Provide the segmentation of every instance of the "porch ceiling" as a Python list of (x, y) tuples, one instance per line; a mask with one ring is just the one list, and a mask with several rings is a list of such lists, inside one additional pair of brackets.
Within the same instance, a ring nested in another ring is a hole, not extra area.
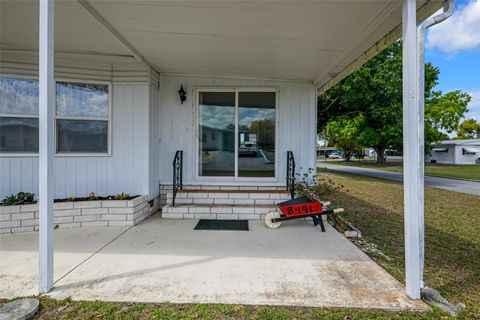
[[(88, 0), (89, 4), (154, 66), (162, 72), (191, 73), (286, 79), (311, 80), (320, 85), (324, 84), (397, 27), (401, 22), (402, 1), (397, 0), (351, 1), (266, 1), (262, 2), (244, 1), (104, 1)], [(101, 26), (76, 0), (55, 2), (55, 48), (59, 51), (126, 55), (130, 54), (112, 34)], [(38, 1), (0, 1), (0, 42), (3, 49), (23, 48), (35, 50), (38, 46)], [(418, 0), (417, 7), (423, 6), (428, 2), (432, 12), (441, 7), (441, 0)]]

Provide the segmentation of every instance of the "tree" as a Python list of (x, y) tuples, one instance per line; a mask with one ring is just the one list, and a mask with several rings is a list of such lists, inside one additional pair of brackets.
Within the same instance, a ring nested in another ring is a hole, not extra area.
[(362, 117), (360, 116), (355, 118), (341, 117), (331, 121), (327, 124), (324, 131), (322, 135), (329, 143), (331, 145), (335, 146), (336, 148), (344, 151), (345, 161), (350, 161), (352, 156), (353, 152), (358, 150), (360, 146), (358, 142), (358, 134), (359, 122), (363, 121)]
[(250, 127), (247, 131), (251, 133), (256, 134), (257, 142), (257, 146), (262, 148), (269, 147), (273, 147), (275, 140), (275, 124), (273, 120), (266, 118), (267, 119), (256, 120), (251, 123)]
[[(331, 121), (344, 117), (355, 117), (362, 116), (363, 121), (356, 122), (358, 135), (358, 143), (366, 147), (373, 147), (377, 153), (377, 163), (385, 162), (384, 153), (387, 148), (399, 150), (403, 145), (402, 106), (403, 91), (402, 84), (402, 42), (396, 42), (318, 98), (318, 128), (324, 128)], [(459, 121), (467, 110), (466, 106), (471, 98), (467, 94), (456, 90), (445, 95), (438, 91), (432, 91), (438, 81), (439, 69), (429, 63), (425, 64), (425, 144), (428, 152), (430, 143), (445, 136), (443, 131), (452, 132), (458, 125)]]
[(397, 42), (332, 88), (319, 99), (319, 126), (321, 127), (338, 117), (361, 116), (362, 121), (357, 121), (358, 144), (368, 147), (373, 147), (377, 154), (377, 162), (384, 163), (384, 153), (387, 148), (396, 148), (401, 147), (402, 133), (402, 82), (401, 73), (402, 69), (401, 50), (401, 44)]
[[(447, 139), (449, 138), (445, 133), (451, 134), (459, 128), (459, 123), (464, 114), (468, 111), (467, 105), (470, 101), (471, 97), (466, 93), (456, 90), (443, 95), (440, 91), (432, 92), (431, 97), (426, 100), (425, 109), (425, 144), (428, 148), (432, 142), (436, 142)], [(430, 148), (425, 151), (429, 152)]]
[(480, 139), (480, 120), (478, 123), (475, 119), (471, 118), (473, 119), (468, 119), (463, 121), (458, 127), (457, 132), (457, 138), (455, 139)]

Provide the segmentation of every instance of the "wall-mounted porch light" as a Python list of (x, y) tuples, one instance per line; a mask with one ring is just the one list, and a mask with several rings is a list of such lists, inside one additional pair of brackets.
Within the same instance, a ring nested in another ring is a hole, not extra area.
[(183, 84), (182, 83), (180, 90), (178, 92), (182, 105), (186, 100), (188, 98), (186, 97), (186, 93), (183, 88)]

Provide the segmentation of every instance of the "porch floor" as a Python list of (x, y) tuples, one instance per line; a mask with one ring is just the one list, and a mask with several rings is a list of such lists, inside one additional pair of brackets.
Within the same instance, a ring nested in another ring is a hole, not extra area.
[[(277, 230), (267, 230), (262, 221), (250, 221), (250, 231), (193, 231), (197, 220), (163, 220), (157, 213), (133, 228), (92, 228), (55, 230), (55, 288), (49, 295), (54, 298), (71, 297), (76, 300), (94, 300), (144, 302), (197, 303), (224, 303), (367, 308), (394, 310), (427, 310), (428, 306), (420, 301), (412, 301), (406, 297), (403, 286), (350, 242), (328, 225), (326, 233), (322, 233), (308, 221), (292, 221), (285, 223)], [(4, 298), (36, 294), (38, 277), (37, 233), (0, 235), (0, 296)]]

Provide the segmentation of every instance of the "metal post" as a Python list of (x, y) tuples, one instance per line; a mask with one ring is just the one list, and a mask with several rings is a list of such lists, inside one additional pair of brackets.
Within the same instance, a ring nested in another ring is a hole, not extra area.
[(54, 71), (54, 0), (40, 0), (39, 3), (39, 294), (48, 293), (53, 287), (53, 191), (54, 187), (53, 158), (54, 142), (53, 121), (54, 109), (55, 87), (53, 71)]
[(421, 255), (422, 237), (420, 223), (420, 216), (423, 212), (423, 184), (421, 180), (422, 166), (420, 151), (420, 122), (418, 97), (417, 59), (416, 6), (416, 0), (404, 0), (403, 7), (403, 137), (404, 169), (404, 214), (405, 236), (405, 258), (406, 294), (413, 299), (419, 299), (421, 286)]

